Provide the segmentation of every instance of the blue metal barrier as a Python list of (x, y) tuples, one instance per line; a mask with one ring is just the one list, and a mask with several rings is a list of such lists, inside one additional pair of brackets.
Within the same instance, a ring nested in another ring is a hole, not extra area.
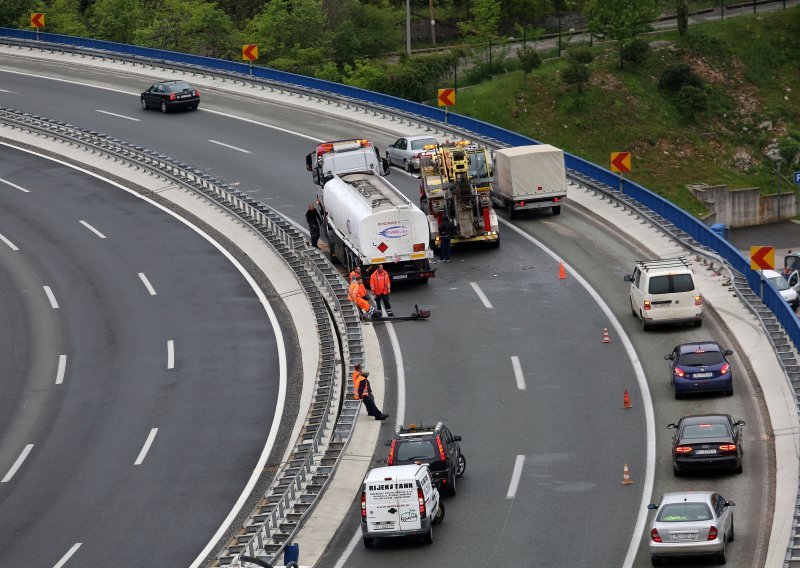
[[(748, 260), (728, 242), (715, 234), (703, 223), (680, 208), (660, 196), (629, 180), (623, 180), (621, 191), (669, 221), (703, 245), (713, 249), (736, 270), (746, 276), (751, 288), (758, 294), (761, 287), (759, 273), (751, 269)], [(251, 72), (249, 64), (195, 55), (78, 37), (6, 28), (0, 28), (0, 37), (6, 37), (69, 45), (113, 53), (157, 59), (182, 64), (247, 75)], [(390, 108), (440, 122), (445, 122), (445, 111), (438, 108), (391, 96), (341, 84), (258, 66), (254, 66), (251, 71), (255, 77), (328, 93)], [(447, 113), (447, 121), (449, 125), (467, 130), (510, 146), (540, 144), (538, 141), (515, 132), (475, 119), (454, 113)], [(800, 350), (800, 321), (775, 289), (768, 285), (764, 287), (762, 299), (773, 312), (795, 345)], [(566, 167), (614, 188), (619, 187), (619, 177), (607, 169), (565, 152)]]

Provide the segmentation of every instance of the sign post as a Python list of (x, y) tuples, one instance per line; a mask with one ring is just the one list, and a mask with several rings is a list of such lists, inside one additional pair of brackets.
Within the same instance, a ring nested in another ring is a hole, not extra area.
[(32, 13), (30, 21), (31, 23), (31, 27), (35, 28), (36, 34), (36, 40), (39, 41), (39, 29), (45, 26), (45, 13)]
[(623, 174), (631, 171), (631, 156), (630, 152), (624, 151), (622, 152), (612, 152), (610, 157), (611, 169), (612, 172), (618, 172), (620, 181), (620, 192), (622, 192)]
[(443, 89), (438, 89), (437, 98), (438, 107), (445, 106), (445, 122), (447, 125), (448, 119), (449, 106), (455, 106), (456, 97), (456, 93), (455, 89), (451, 88), (447, 88)]
[(258, 59), (258, 44), (247, 44), (242, 46), (242, 56), (244, 60), (248, 61), (249, 67), (250, 76), (253, 76), (253, 61)]

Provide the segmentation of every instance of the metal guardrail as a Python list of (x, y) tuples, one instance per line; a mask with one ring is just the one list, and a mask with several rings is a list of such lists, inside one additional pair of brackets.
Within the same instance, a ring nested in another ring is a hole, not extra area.
[[(335, 344), (329, 320), (333, 320), (344, 339), (341, 348), (343, 360), (349, 362), (348, 369), (364, 358), (359, 318), (347, 296), (345, 283), (319, 250), (306, 246), (304, 236), (278, 212), (254, 200), (225, 183), (197, 169), (159, 153), (97, 132), (38, 116), (0, 107), (0, 124), (59, 140), (126, 162), (133, 167), (142, 168), (192, 190), (222, 206), (259, 232), (285, 260), (296, 274), (312, 304), (320, 340), (320, 362), (314, 387), (313, 401), (301, 437), (290, 458), (275, 477), (265, 495), (264, 511), (252, 517), (249, 525), (244, 528), (245, 544), (238, 534), (225, 563), (234, 562), (244, 551), (253, 555), (261, 550), (272, 551), (270, 562), (276, 561), (286, 543), (290, 542), (313, 506), (320, 491), (313, 491), (311, 499), (306, 499), (310, 485), (322, 472), (321, 468), (335, 469), (354, 426), (361, 401), (348, 401), (344, 409), (332, 398), (335, 376)], [(323, 457), (317, 453), (326, 438), (330, 438), (328, 451)], [(327, 435), (331, 420), (335, 420), (334, 429)], [(304, 510), (290, 517), (295, 508)], [(328, 482), (326, 478), (321, 488), (323, 492)], [(324, 460), (333, 463), (325, 466)]]

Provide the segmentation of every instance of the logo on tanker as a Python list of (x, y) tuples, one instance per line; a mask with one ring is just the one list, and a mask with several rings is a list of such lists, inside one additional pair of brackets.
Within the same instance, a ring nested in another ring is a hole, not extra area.
[(348, 219), (346, 222), (346, 227), (349, 234), (352, 234), (352, 230), (351, 221)]
[(378, 233), (385, 238), (399, 238), (407, 236), (410, 233), (407, 227), (399, 225), (395, 225), (382, 230)]

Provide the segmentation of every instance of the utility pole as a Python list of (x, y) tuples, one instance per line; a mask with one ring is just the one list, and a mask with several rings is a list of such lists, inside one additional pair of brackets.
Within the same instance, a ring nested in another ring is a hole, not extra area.
[(781, 178), (780, 171), (780, 167), (782, 159), (776, 160), (777, 182), (777, 217), (778, 217), (777, 221), (780, 222), (781, 220), (781, 203), (780, 178)]
[(411, 56), (411, 34), (410, 25), (411, 21), (410, 12), (410, 0), (406, 0), (406, 48), (407, 56)]
[(429, 0), (429, 7), (430, 21), (431, 29), (432, 43), (435, 48), (436, 45), (435, 22), (433, 11), (433, 0)]

